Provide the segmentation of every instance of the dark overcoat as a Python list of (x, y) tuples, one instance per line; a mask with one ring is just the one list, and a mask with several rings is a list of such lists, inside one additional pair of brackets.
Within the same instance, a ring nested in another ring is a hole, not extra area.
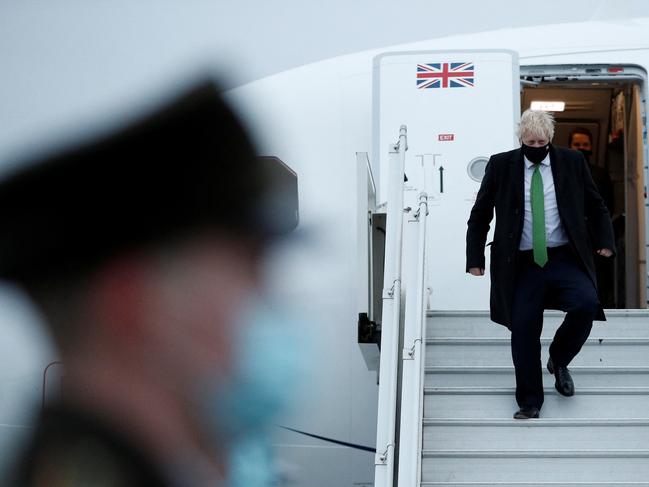
[[(491, 277), (490, 312), (492, 321), (511, 327), (511, 313), (516, 274), (518, 251), (523, 228), (524, 206), (524, 164), (522, 148), (491, 156), (468, 222), (466, 253), (466, 271), (474, 267), (485, 268), (485, 243), (495, 209), (496, 222), (493, 241), (489, 244), (491, 253), (490, 273)], [(550, 158), (560, 219), (567, 234), (572, 248), (582, 267), (596, 286), (594, 256), (595, 250), (606, 248), (615, 251), (614, 236), (609, 212), (593, 181), (587, 163), (579, 151), (550, 146)], [(595, 320), (606, 320), (601, 306)], [(547, 309), (557, 309), (551, 299), (546, 304)]]

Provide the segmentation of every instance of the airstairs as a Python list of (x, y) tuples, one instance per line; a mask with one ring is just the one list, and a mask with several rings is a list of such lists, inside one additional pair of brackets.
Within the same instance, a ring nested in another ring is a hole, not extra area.
[[(545, 402), (538, 420), (515, 420), (511, 417), (517, 408), (514, 396), (515, 381), (507, 329), (491, 322), (487, 311), (434, 310), (434, 299), (430, 299), (425, 269), (429, 257), (426, 253), (428, 195), (419, 193), (417, 206), (404, 210), (403, 173), (406, 144), (406, 127), (401, 128), (399, 140), (391, 149), (382, 304), (382, 317), (375, 487), (459, 486), (579, 486), (584, 487), (649, 486), (649, 310), (608, 310), (608, 322), (596, 322), (585, 346), (570, 366), (576, 388), (575, 397), (563, 397), (554, 390), (554, 377), (544, 368)], [(560, 312), (547, 311), (542, 336), (542, 360), (545, 365), (551, 340), (564, 315)]]
[[(609, 310), (606, 323), (596, 322), (589, 339), (570, 367), (576, 387), (576, 395), (567, 399), (554, 391), (554, 377), (544, 369), (545, 402), (539, 420), (513, 420), (512, 415), (517, 408), (514, 398), (514, 376), (509, 345), (508, 330), (490, 322), (486, 312), (428, 312), (426, 320), (426, 357), (423, 393), (423, 440), (421, 445), (421, 486), (514, 486), (518, 485), (591, 486), (649, 486), (649, 313), (643, 310)], [(564, 313), (546, 312), (542, 337), (542, 361), (547, 362), (549, 344)]]

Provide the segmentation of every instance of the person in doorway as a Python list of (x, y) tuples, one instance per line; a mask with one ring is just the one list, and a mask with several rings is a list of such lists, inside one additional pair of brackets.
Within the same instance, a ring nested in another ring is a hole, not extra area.
[(270, 219), (268, 186), (249, 136), (211, 81), (201, 83), (148, 117), (97, 140), (32, 163), (0, 183), (0, 277), (21, 286), (41, 309), (65, 367), (60, 398), (45, 405), (30, 442), (4, 485), (27, 487), (84, 487), (270, 485), (269, 472), (262, 472), (248, 482), (233, 477), (233, 464), (249, 473), (267, 465), (259, 460), (269, 452), (261, 451), (253, 464), (241, 464), (241, 457), (232, 458), (238, 444), (259, 445), (248, 440), (264, 430), (289, 398), (296, 364), (289, 359), (292, 343), (266, 339), (275, 331), (287, 337), (277, 308), (262, 298), (261, 273), (265, 251), (274, 239), (288, 231), (283, 221)]
[(590, 130), (583, 127), (577, 127), (571, 130), (568, 140), (568, 148), (581, 152), (588, 163), (592, 178), (610, 213), (613, 214), (613, 185), (609, 174), (606, 168), (600, 166), (594, 161), (593, 154), (593, 138)]
[[(588, 163), (592, 178), (610, 213), (613, 214), (613, 184), (607, 170), (595, 163), (593, 156), (593, 138), (590, 130), (583, 127), (576, 127), (569, 133), (568, 145), (571, 149), (580, 151)], [(596, 275), (600, 299), (604, 308), (610, 308), (615, 307), (614, 284), (614, 272), (612, 260), (602, 256), (596, 255), (595, 260)]]
[[(553, 146), (554, 118), (547, 112), (527, 110), (521, 116), (519, 130), (520, 148), (491, 156), (474, 205), (470, 214), (466, 239), (466, 272), (478, 277), (485, 274), (485, 244), (495, 207), (496, 225), (491, 250), (491, 281), (490, 312), (492, 320), (511, 329), (511, 346), (516, 378), (516, 398), (519, 408), (514, 417), (518, 419), (538, 418), (544, 401), (540, 341), (544, 309), (561, 309), (567, 313), (550, 346), (547, 368), (555, 377), (555, 387), (560, 394), (571, 397), (574, 393), (574, 384), (567, 367), (578, 353), (589, 335), (593, 320), (606, 320), (597, 294), (593, 254), (611, 257), (615, 250), (610, 215), (592, 179), (584, 157), (578, 152)], [(586, 219), (593, 230), (594, 248), (590, 247)]]

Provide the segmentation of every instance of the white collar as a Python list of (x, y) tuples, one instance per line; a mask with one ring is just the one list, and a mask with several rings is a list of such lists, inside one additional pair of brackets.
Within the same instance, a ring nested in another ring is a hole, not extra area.
[[(528, 169), (532, 168), (535, 164), (529, 160), (525, 155), (524, 157), (524, 161), (527, 169)], [(548, 153), (544, 159), (542, 160), (540, 164), (542, 164), (546, 166), (550, 166), (550, 162), (549, 151)]]

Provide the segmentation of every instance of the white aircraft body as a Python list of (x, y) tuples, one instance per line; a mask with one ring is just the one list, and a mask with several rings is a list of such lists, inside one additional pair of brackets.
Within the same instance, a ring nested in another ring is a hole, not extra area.
[[(489, 277), (476, 278), (464, 273), (464, 238), (466, 223), (489, 155), (517, 147), (515, 129), (521, 110), (536, 102), (555, 113), (557, 128), (554, 144), (568, 146), (568, 134), (575, 126), (587, 126), (594, 135), (594, 164), (607, 169), (613, 186), (612, 213), (620, 224), (619, 236), (625, 247), (624, 269), (620, 268), (610, 292), (608, 307), (647, 308), (647, 185), (646, 108), (649, 61), (649, 18), (620, 21), (561, 24), (494, 31), (439, 39), (357, 53), (299, 67), (231, 90), (227, 95), (240, 108), (257, 134), (263, 154), (277, 156), (298, 174), (301, 227), (306, 236), (282, 250), (273, 263), (270, 281), (277, 292), (299, 304), (306, 313), (305, 331), (312, 339), (310, 376), (302, 391), (297, 408), (281, 422), (274, 443), (287, 485), (311, 487), (374, 486), (378, 385), (378, 345), (359, 342), (359, 313), (376, 319), (379, 313), (369, 281), (374, 266), (369, 256), (368, 210), (380, 213), (388, 188), (387, 166), (390, 144), (398, 141), (401, 124), (408, 127), (406, 202), (415, 209), (420, 191), (429, 193), (428, 283), (430, 309), (487, 310)], [(33, 331), (38, 318), (6, 293), (4, 299), (15, 312), (3, 312), (3, 368), (0, 419), (4, 448), (29, 431), (29, 418), (22, 405), (56, 387), (43, 379), (44, 368), (57, 359), (45, 340)]]

